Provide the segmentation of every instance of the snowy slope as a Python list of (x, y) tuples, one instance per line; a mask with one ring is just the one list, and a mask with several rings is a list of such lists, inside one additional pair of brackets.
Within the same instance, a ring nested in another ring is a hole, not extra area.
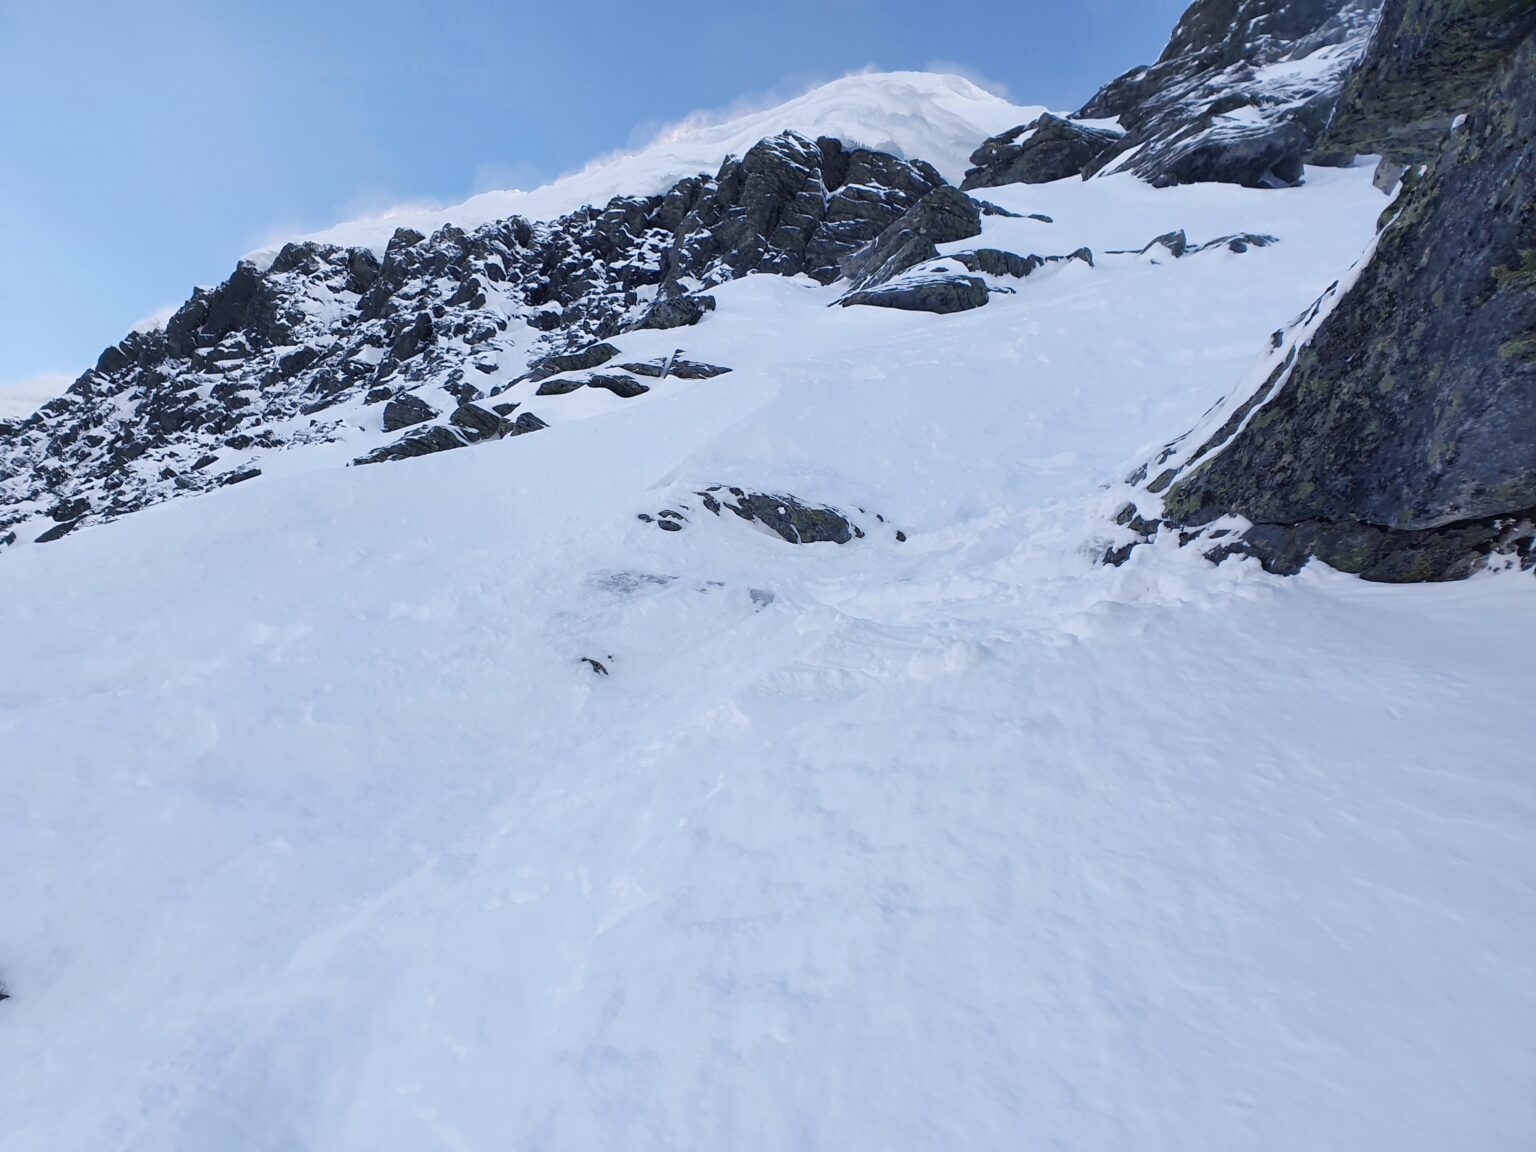
[[(983, 242), (1015, 250), (1101, 254), (1044, 270), (956, 317), (832, 307), (840, 287), (756, 275), (715, 288), (720, 307), (693, 330), (618, 336), (625, 360), (672, 351), (735, 369), (711, 381), (665, 381), (631, 401), (592, 390), (523, 399), (549, 430), (380, 468), (335, 467), (383, 434), (283, 454), (260, 479), (6, 555), (0, 577), (0, 980), (0, 1149), (1078, 1149), (1519, 1148), (1536, 1123), (1536, 787), (1530, 775), (1536, 584), (1516, 574), (1417, 588), (1366, 586), (1317, 568), (1290, 582), (1158, 541), (1117, 570), (1098, 564), (1123, 474), (1243, 380), (1283, 321), (1303, 310), (1366, 249), (1381, 202), (1361, 168), (1274, 193), (1205, 185), (1158, 191), (1129, 177), (987, 191), (1003, 207), (1056, 220), (988, 218)], [(795, 546), (732, 516), (710, 516), (696, 492), (714, 482), (789, 493), (849, 510), (869, 532), (851, 544)], [(1262, 250), (1108, 256), (1180, 227), (1196, 242), (1245, 231), (1280, 238)], [(664, 508), (687, 516), (677, 533), (636, 518)]]
[[(382, 252), (396, 228), (407, 227), (428, 234), (449, 222), (467, 229), (518, 214), (533, 220), (549, 220), (587, 205), (602, 205), (615, 196), (655, 195), (688, 176), (714, 172), (728, 155), (740, 156), (763, 138), (791, 130), (808, 137), (829, 136), (847, 145), (927, 161), (957, 185), (979, 140), (1038, 117), (1045, 108), (1013, 105), (958, 76), (915, 72), (857, 74), (828, 83), (781, 105), (716, 122), (696, 117), (671, 128), (642, 150), (602, 158), (578, 172), (536, 189), (486, 192), (457, 205), (434, 208), (410, 207), (378, 217), (341, 224), (302, 239), (347, 246), (366, 246)], [(259, 263), (275, 257), (279, 245), (249, 257)]]

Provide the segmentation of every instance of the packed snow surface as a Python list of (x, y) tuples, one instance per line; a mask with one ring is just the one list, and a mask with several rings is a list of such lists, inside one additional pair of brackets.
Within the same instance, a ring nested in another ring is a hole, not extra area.
[[(549, 430), (400, 464), (340, 470), (341, 446), (289, 452), (261, 479), (6, 555), (0, 577), (0, 967), (0, 1150), (725, 1149), (1521, 1149), (1536, 1130), (1536, 580), (1506, 573), (1451, 586), (1373, 587), (1318, 567), (1285, 581), (1244, 562), (1214, 567), (1165, 533), (1118, 570), (1097, 564), (1128, 471), (1229, 392), (1269, 342), (1366, 248), (1382, 200), (1359, 168), (1276, 193), (1204, 185), (1158, 192), (1131, 178), (988, 190), (989, 199), (1057, 221), (988, 218), (986, 244), (1049, 254), (1092, 244), (1100, 259), (1042, 270), (977, 311), (947, 317), (828, 307), (839, 289), (761, 275), (718, 288), (719, 309), (693, 330), (618, 337), (626, 359), (685, 352), (736, 371), (708, 382), (660, 381), (645, 397), (519, 397)], [(847, 508), (869, 532), (851, 544), (794, 546), (731, 515), (710, 516), (696, 492), (718, 482)], [(1263, 250), (1107, 256), (1180, 226), (1197, 242), (1244, 230), (1280, 238)], [(673, 534), (636, 518), (664, 508), (688, 517)]]
[[(921, 72), (856, 74), (828, 83), (783, 104), (716, 122), (708, 116), (695, 116), (669, 129), (643, 149), (606, 157), (538, 189), (485, 192), (457, 205), (437, 207), (408, 206), (377, 217), (341, 224), (302, 239), (383, 250), (396, 228), (409, 226), (427, 235), (448, 222), (467, 229), (518, 214), (533, 220), (553, 219), (588, 204), (602, 205), (615, 196), (662, 194), (680, 179), (704, 173), (713, 175), (727, 155), (741, 156), (761, 139), (791, 130), (813, 139), (823, 135), (838, 139), (851, 149), (860, 147), (928, 161), (956, 185), (969, 164), (969, 157), (984, 138), (1031, 121), (1044, 112), (1044, 107), (1020, 106), (987, 92), (960, 76)], [(251, 258), (270, 261), (276, 246)]]

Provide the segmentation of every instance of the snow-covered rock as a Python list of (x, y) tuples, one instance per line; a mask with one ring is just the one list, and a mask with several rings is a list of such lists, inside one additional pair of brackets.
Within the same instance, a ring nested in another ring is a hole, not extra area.
[[(1131, 171), (1158, 186), (1209, 181), (1237, 183), (1253, 187), (1285, 187), (1297, 183), (1339, 100), (1352, 68), (1363, 56), (1383, 0), (1198, 0), (1186, 12), (1156, 65), (1134, 69), (1111, 82), (1070, 119), (1046, 115), (987, 140), (975, 153), (963, 186), (973, 188)], [(1331, 163), (1349, 158), (1324, 156)]]

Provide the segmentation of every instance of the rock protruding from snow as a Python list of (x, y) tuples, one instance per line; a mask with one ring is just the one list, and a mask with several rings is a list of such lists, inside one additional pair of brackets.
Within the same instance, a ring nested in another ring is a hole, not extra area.
[(693, 326), (716, 308), (715, 297), (705, 294), (698, 294), (659, 299), (633, 327), (637, 330), (664, 330)]
[(961, 187), (967, 190), (1019, 183), (1046, 183), (1082, 175), (1102, 155), (1117, 143), (1123, 133), (1117, 129), (1046, 114), (1027, 124), (986, 140), (971, 157), (972, 167), (967, 172)]
[(409, 393), (405, 393), (386, 404), (382, 414), (382, 426), (385, 431), (394, 431), (424, 423), (435, 418), (439, 415), (438, 411), (419, 397)]
[(856, 290), (885, 282), (915, 266), (940, 256), (936, 245), (970, 239), (981, 234), (981, 210), (977, 203), (963, 193), (946, 187), (928, 194), (869, 244), (843, 259), (841, 269)]
[[(697, 323), (714, 302), (700, 290), (757, 272), (808, 276), (826, 285), (841, 276), (841, 263), (946, 184), (930, 164), (787, 132), (758, 142), (711, 175), (690, 175), (661, 196), (620, 197), (542, 225), (516, 216), (469, 231), (449, 224), (429, 236), (401, 227), (378, 259), (371, 250), (306, 243), (288, 244), (266, 267), (243, 261), (223, 285), (198, 292), (160, 329), (132, 334), (102, 354), (96, 367), (26, 420), (0, 427), (0, 536), (65, 499), (82, 502), (73, 526), (111, 519), (172, 497), (207, 490), (274, 450), (341, 438), (362, 406), (388, 400), (382, 415), (359, 421), (370, 427), (414, 432), (361, 458), (374, 463), (462, 447), (480, 432), (463, 407), (506, 390), (527, 367), (535, 380), (597, 368), (619, 354), (607, 340), (628, 330)], [(638, 396), (646, 386), (613, 374), (595, 385), (621, 396)], [(442, 412), (457, 413), (449, 425), (424, 426)]]
[[(1517, 552), (1526, 564), (1536, 559), (1536, 259), (1529, 220), (1536, 195), (1536, 35), (1535, 30), (1507, 58), (1485, 97), (1386, 225), (1374, 255), (1352, 287), (1302, 333), (1272, 376), (1219, 427), (1195, 440), (1199, 450), (1158, 474), (1170, 519), (1197, 528), (1235, 512), (1253, 523), (1243, 544), (1275, 572), (1294, 571), (1311, 556), (1379, 581), (1441, 580), (1466, 576), (1494, 552)], [(1477, 205), (1475, 244), (1467, 241), (1468, 205)]]
[(967, 311), (984, 306), (989, 301), (989, 291), (986, 281), (976, 276), (936, 273), (910, 274), (874, 287), (849, 293), (838, 302), (844, 307), (865, 306), (945, 314)]
[(1302, 178), (1305, 163), (1337, 104), (1350, 70), (1365, 52), (1382, 0), (1198, 0), (1185, 13), (1157, 64), (1126, 73), (1102, 89), (1076, 116), (1083, 119), (1116, 118), (1126, 134), (1092, 160), (1086, 173), (1130, 171), (1158, 186), (1214, 181), (1261, 187), (1291, 186)]

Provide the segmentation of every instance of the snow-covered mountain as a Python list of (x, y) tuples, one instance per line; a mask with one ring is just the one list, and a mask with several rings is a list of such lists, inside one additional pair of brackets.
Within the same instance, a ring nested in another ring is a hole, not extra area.
[[(862, 149), (929, 162), (950, 181), (958, 182), (979, 139), (1046, 112), (1042, 107), (1018, 107), (959, 76), (906, 72), (857, 74), (830, 82), (787, 102), (766, 109), (718, 119), (700, 115), (667, 128), (645, 148), (600, 158), (580, 170), (537, 189), (486, 192), (460, 204), (432, 208), (408, 207), (377, 218), (348, 222), (301, 239), (324, 244), (370, 247), (381, 256), (397, 227), (429, 234), (447, 224), (469, 229), (519, 216), (535, 221), (553, 220), (589, 205), (602, 205), (616, 197), (659, 196), (687, 177), (716, 170), (727, 156), (742, 156), (763, 139), (789, 131), (813, 139), (824, 136), (839, 139), (848, 149)], [(276, 255), (275, 250), (252, 253), (248, 258), (259, 265)]]
[(684, 130), (542, 189), (336, 229), (249, 258), (156, 330), (131, 334), (36, 415), (0, 424), (0, 991), (0, 1151), (126, 1149), (1517, 1148), (1536, 1130), (1536, 787), (1532, 780), (1536, 440), (1530, 219), (1536, 28), (1477, 24), (1479, 84), (1436, 47), (1472, 37), (1465, 11), (1433, 0), (1199, 0), (1157, 64), (1114, 82), (1078, 116), (1010, 105), (953, 76), (853, 76), (775, 109)]

